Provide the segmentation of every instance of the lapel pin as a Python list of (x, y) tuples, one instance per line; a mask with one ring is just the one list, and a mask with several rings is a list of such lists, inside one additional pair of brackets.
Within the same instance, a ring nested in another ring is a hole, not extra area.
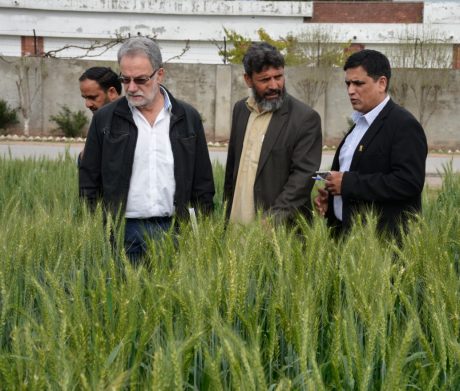
[(359, 148), (359, 152), (362, 152), (363, 150), (363, 145), (360, 145)]

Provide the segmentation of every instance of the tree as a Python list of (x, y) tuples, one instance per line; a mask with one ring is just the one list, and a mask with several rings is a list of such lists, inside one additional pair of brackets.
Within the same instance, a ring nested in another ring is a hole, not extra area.
[[(36, 57), (21, 57), (18, 62), (14, 63), (14, 67), (17, 76), (16, 85), (18, 93), (19, 103), (18, 109), (22, 116), (24, 121), (24, 130), (23, 128), (24, 135), (29, 136), (30, 118), (32, 110), (32, 106), (40, 92), (42, 87), (42, 67), (40, 58)], [(1, 60), (9, 64), (13, 64), (13, 62), (5, 59), (4, 57), (0, 56)]]
[[(251, 44), (252, 41), (248, 38), (246, 38), (232, 30), (227, 29), (224, 27), (225, 38), (224, 36), (225, 47), (221, 47), (215, 40), (214, 43), (218, 48), (218, 53), (222, 58), (224, 64), (229, 63), (237, 64), (241, 64), (245, 53)], [(226, 45), (229, 43), (233, 45), (233, 48), (228, 49)]]
[[(331, 66), (342, 66), (347, 58), (347, 54), (345, 48), (349, 46), (349, 42), (345, 43), (336, 43), (337, 37), (320, 28), (309, 30), (298, 36), (288, 35), (274, 39), (261, 27), (257, 32), (260, 41), (266, 42), (277, 48), (284, 56), (286, 66), (298, 66), (302, 73), (307, 76), (293, 87), (306, 103), (313, 107), (316, 105), (319, 99), (326, 92), (331, 76)], [(224, 63), (228, 62), (232, 63), (241, 64), (245, 53), (253, 41), (232, 30), (224, 28), (226, 42), (229, 42), (233, 47), (229, 49), (219, 47), (219, 54), (223, 57)]]
[(449, 87), (449, 70), (452, 66), (451, 48), (447, 43), (452, 39), (431, 28), (422, 28), (413, 30), (408, 29), (399, 39), (399, 43), (390, 50), (388, 55), (394, 67), (402, 67), (394, 70), (392, 79), (390, 83), (390, 93), (402, 106), (406, 105), (411, 94), (416, 104), (417, 116), (422, 126), (426, 126), (431, 117), (440, 105), (439, 99), (441, 92)]
[(331, 76), (331, 67), (319, 67), (303, 66), (298, 69), (307, 76), (294, 85), (294, 88), (305, 103), (306, 103), (312, 107), (315, 107), (320, 97), (326, 92)]
[[(257, 30), (260, 41), (264, 41), (274, 46), (284, 55), (286, 65), (298, 65), (303, 63), (303, 59), (297, 39), (293, 36), (289, 34), (285, 37), (282, 37), (277, 40), (273, 39), (263, 28)], [(219, 55), (223, 57), (223, 63), (241, 64), (244, 56), (247, 50), (252, 43), (251, 39), (245, 37), (233, 30), (224, 28), (225, 37), (225, 41), (231, 44), (233, 47), (229, 49), (221, 47), (215, 42), (219, 50)]]
[[(329, 32), (321, 28), (316, 28), (313, 30), (308, 30), (302, 34), (295, 36), (291, 34), (275, 39), (270, 36), (262, 27), (257, 32), (259, 40), (266, 42), (277, 48), (284, 56), (286, 66), (304, 65), (323, 66), (342, 66), (347, 57), (345, 49), (349, 46), (350, 42), (342, 43), (337, 43), (337, 38)], [(225, 43), (231, 44), (232, 48), (223, 47), (214, 42), (219, 50), (219, 55), (223, 57), (223, 63), (241, 64), (244, 56), (252, 41), (233, 30), (224, 28), (225, 38)]]
[(351, 41), (343, 42), (338, 42), (338, 36), (327, 30), (321, 27), (307, 30), (296, 37), (299, 44), (299, 51), (302, 53), (303, 63), (313, 66), (336, 67), (342, 67), (350, 53), (346, 50), (350, 45)]
[[(98, 57), (114, 47), (122, 43), (131, 37), (130, 33), (125, 36), (117, 33), (114, 38), (103, 41), (96, 40), (88, 45), (66, 45), (60, 48), (43, 53), (43, 57), (49, 57), (56, 58), (58, 54), (60, 54), (70, 49), (79, 49), (83, 52), (81, 55), (68, 57), (61, 55), (58, 58), (68, 58), (75, 59), (93, 57)], [(190, 40), (186, 40), (184, 47), (179, 54), (165, 60), (163, 61), (166, 63), (174, 59), (180, 59), (190, 48)], [(152, 36), (146, 35), (145, 37), (155, 41), (158, 39), (156, 34)]]

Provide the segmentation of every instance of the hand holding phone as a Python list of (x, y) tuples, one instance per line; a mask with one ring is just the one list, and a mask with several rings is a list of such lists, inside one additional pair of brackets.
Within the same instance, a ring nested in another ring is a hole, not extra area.
[(332, 172), (328, 171), (316, 171), (315, 174), (315, 176), (311, 177), (315, 180), (326, 180), (326, 177)]

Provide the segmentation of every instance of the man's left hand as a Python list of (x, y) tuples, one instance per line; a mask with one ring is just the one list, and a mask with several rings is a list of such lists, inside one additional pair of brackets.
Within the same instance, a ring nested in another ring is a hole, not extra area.
[(327, 177), (325, 183), (325, 187), (329, 193), (335, 196), (336, 195), (340, 195), (341, 193), (341, 187), (343, 175), (343, 172), (333, 171), (331, 171), (329, 175)]

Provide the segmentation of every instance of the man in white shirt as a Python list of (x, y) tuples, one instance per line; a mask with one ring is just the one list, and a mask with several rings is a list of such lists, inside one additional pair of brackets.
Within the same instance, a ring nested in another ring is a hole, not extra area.
[(378, 231), (398, 236), (401, 227), (406, 228), (408, 216), (421, 210), (421, 196), (425, 179), (425, 165), (427, 154), (427, 140), (422, 126), (408, 111), (394, 103), (388, 95), (391, 68), (388, 59), (380, 52), (373, 50), (363, 50), (350, 56), (344, 65), (346, 85), (351, 104), (355, 111), (352, 117), (355, 124), (342, 141), (335, 155), (330, 173), (326, 178), (324, 189), (319, 189), (319, 194), (315, 199), (315, 206), (319, 213), (327, 217), (329, 225), (339, 232), (348, 230), (351, 226), (355, 215), (372, 209), (378, 214)]
[(214, 185), (210, 160), (201, 119), (197, 111), (186, 103), (175, 99), (161, 83), (165, 75), (159, 46), (149, 38), (137, 37), (125, 41), (118, 51), (118, 61), (120, 68), (120, 81), (124, 85), (125, 97), (98, 110), (91, 124), (79, 173), (80, 194), (93, 207), (98, 200), (102, 200), (105, 209), (115, 215), (122, 214), (126, 219), (124, 243), (127, 254), (131, 261), (136, 262), (146, 253), (145, 235), (155, 240), (171, 227), (173, 215), (178, 219), (188, 217), (188, 207), (194, 207), (203, 212), (210, 212), (213, 207)]

